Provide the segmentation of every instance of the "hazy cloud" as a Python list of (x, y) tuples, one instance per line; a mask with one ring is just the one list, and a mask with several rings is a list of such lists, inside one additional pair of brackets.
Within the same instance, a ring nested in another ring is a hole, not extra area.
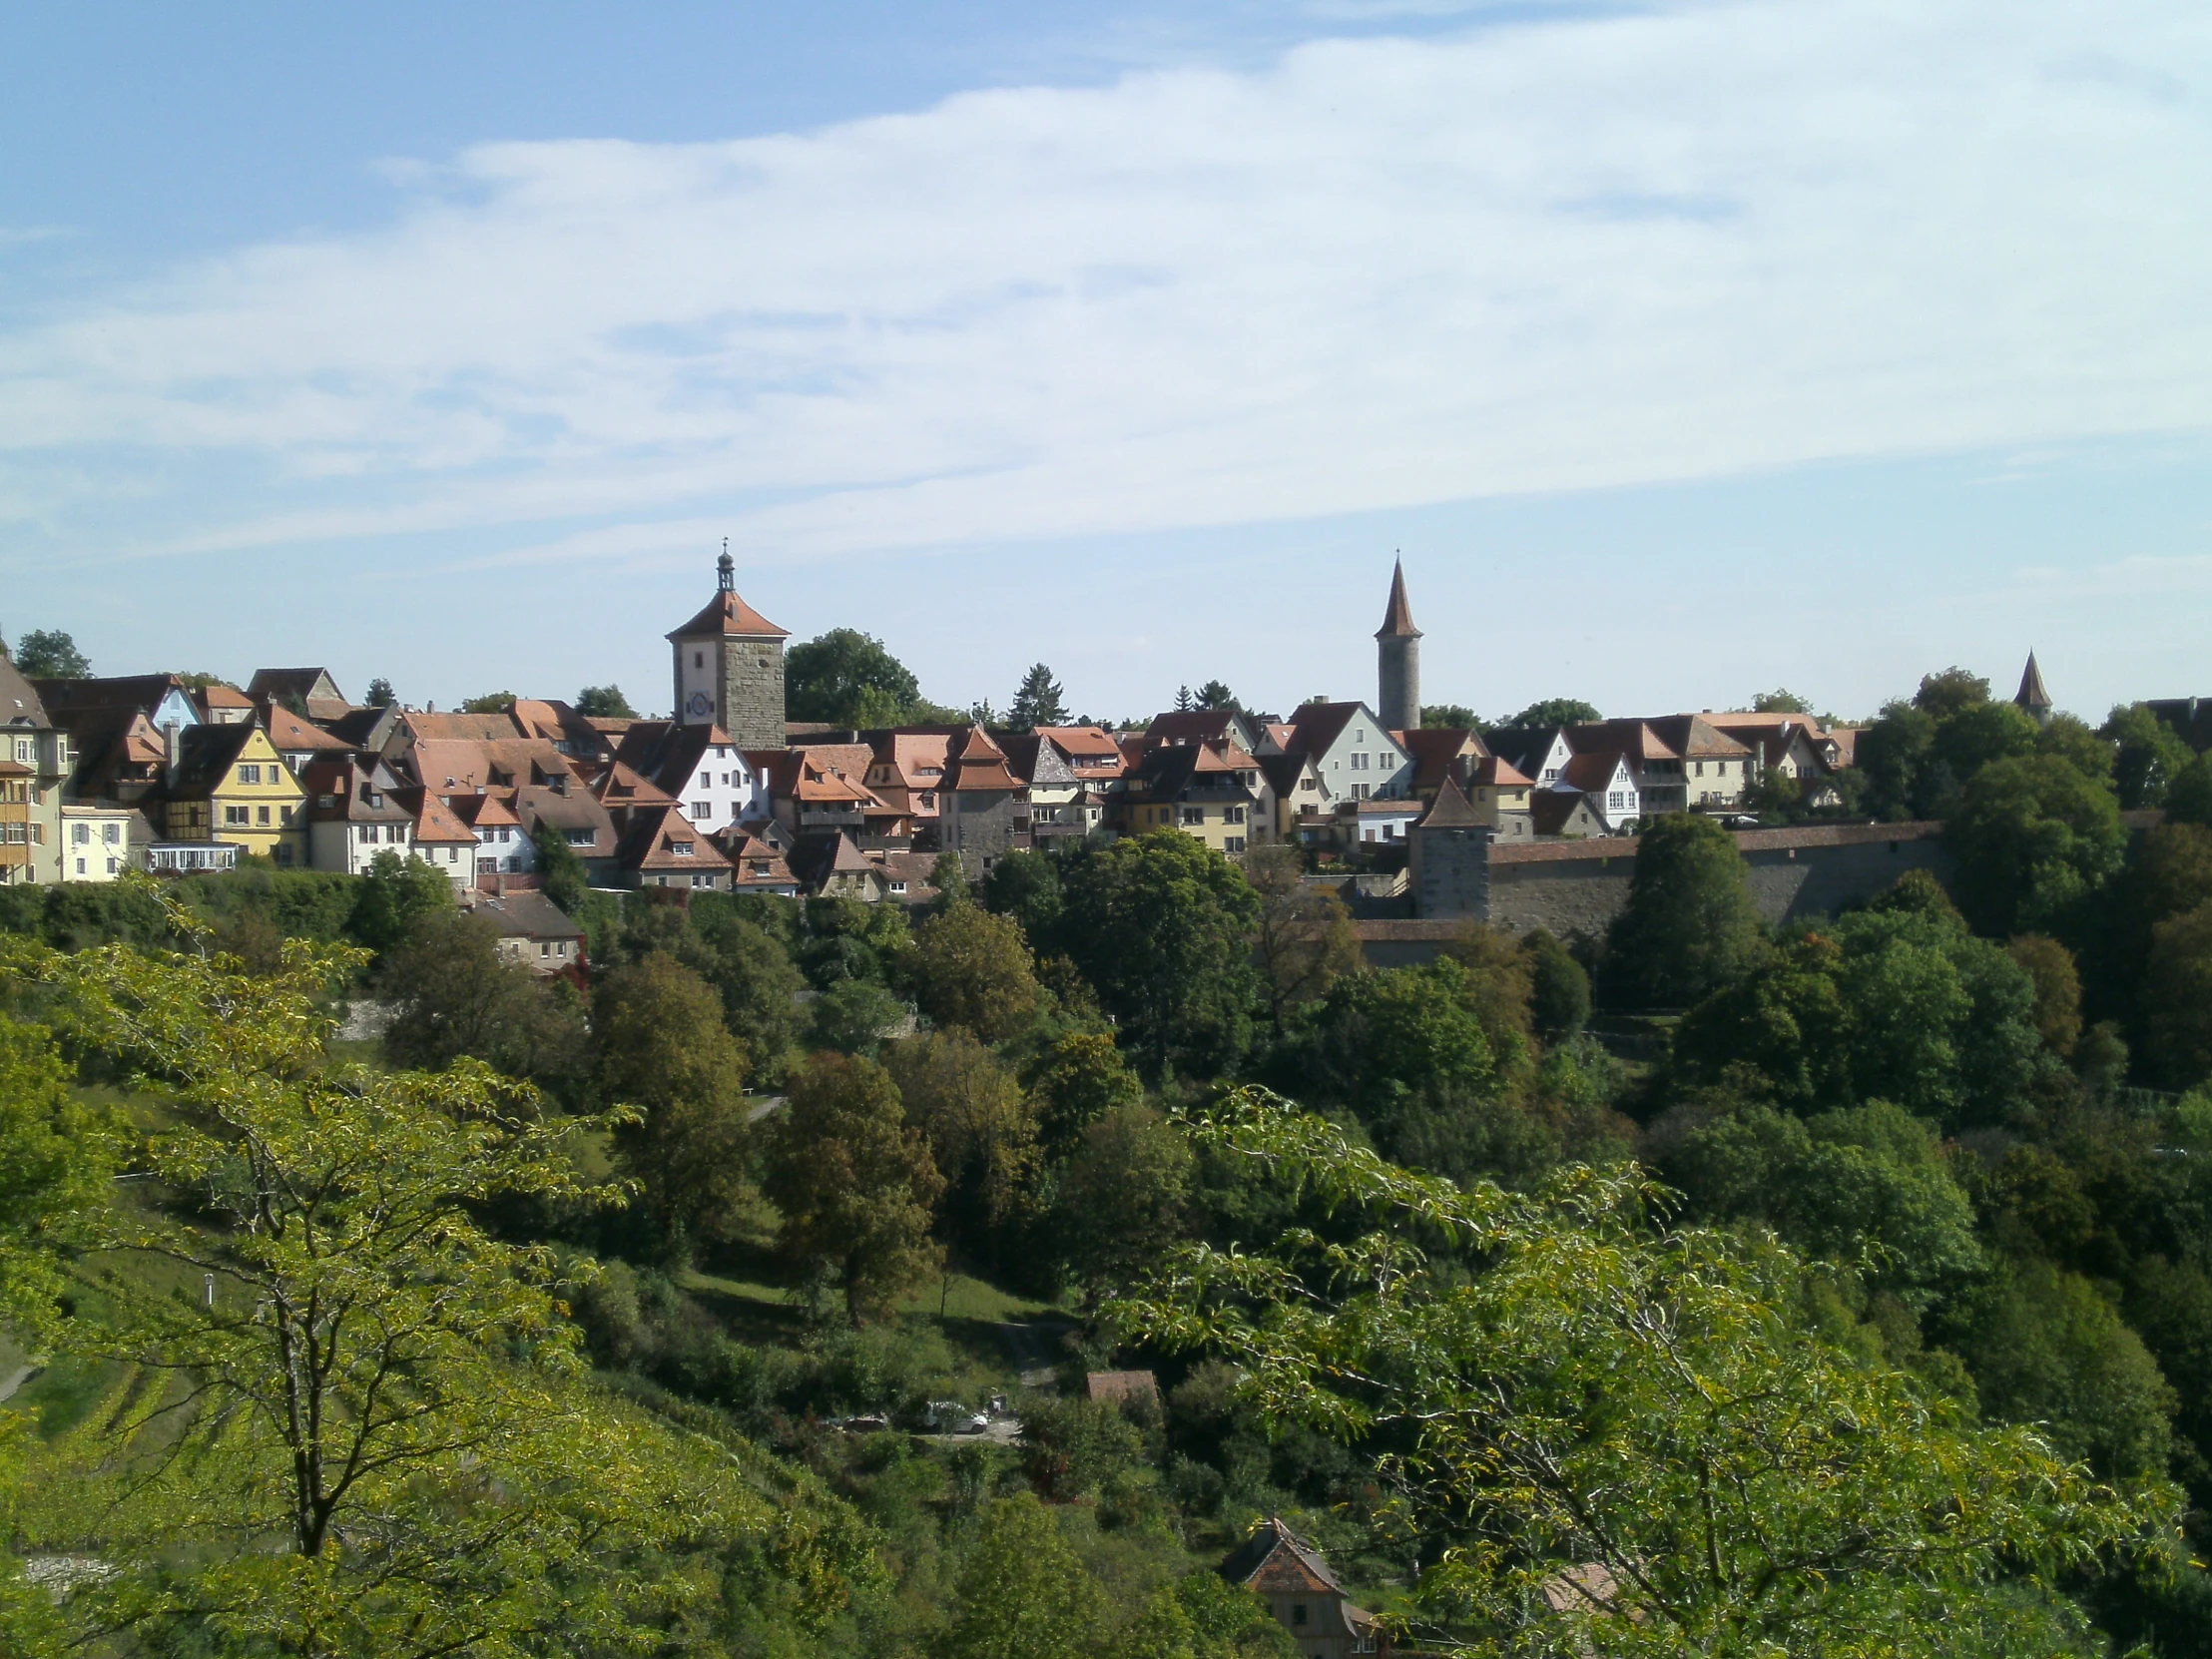
[(1809, 0), (1529, 23), (1455, 40), (1320, 41), (1258, 73), (1144, 72), (1100, 90), (1001, 90), (816, 132), (716, 145), (501, 143), (387, 171), (402, 210), (382, 234), (252, 247), (0, 337), (0, 505), (46, 550), (166, 552), (476, 526), (506, 533), (506, 559), (651, 558), (711, 520), (771, 555), (1292, 518), (1484, 495), (1705, 476), (1823, 457), (1922, 452), (2212, 424), (2211, 192), (2212, 15), (2187, 4)]

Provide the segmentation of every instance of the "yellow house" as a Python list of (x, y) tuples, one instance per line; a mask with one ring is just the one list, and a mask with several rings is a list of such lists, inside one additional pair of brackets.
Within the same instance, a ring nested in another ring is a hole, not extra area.
[(176, 730), (170, 767), (148, 810), (167, 841), (216, 841), (238, 846), (243, 853), (270, 857), (281, 865), (305, 865), (304, 791), (259, 724), (193, 726)]

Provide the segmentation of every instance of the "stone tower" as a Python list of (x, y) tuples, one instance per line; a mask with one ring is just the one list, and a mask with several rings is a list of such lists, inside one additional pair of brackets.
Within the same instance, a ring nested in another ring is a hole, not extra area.
[(718, 725), (742, 749), (782, 749), (787, 743), (784, 680), (784, 643), (789, 635), (748, 606), (735, 591), (733, 559), (726, 549), (719, 561), (718, 593), (713, 601), (685, 625), (667, 636), (673, 651), (675, 720), (683, 725)]
[(1376, 637), (1379, 645), (1379, 699), (1376, 711), (1383, 728), (1394, 731), (1418, 729), (1421, 723), (1418, 644), (1421, 636), (1410, 617), (1400, 561), (1395, 565), (1385, 617)]

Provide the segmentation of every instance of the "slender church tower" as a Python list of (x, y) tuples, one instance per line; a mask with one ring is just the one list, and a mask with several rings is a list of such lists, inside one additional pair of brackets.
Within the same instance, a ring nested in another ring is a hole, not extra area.
[(784, 643), (789, 634), (749, 607), (735, 591), (733, 560), (726, 547), (718, 563), (718, 591), (715, 599), (689, 622), (667, 636), (673, 650), (675, 719), (680, 725), (717, 725), (742, 749), (783, 749), (787, 744), (784, 678)]
[(1418, 643), (1422, 635), (1411, 621), (1400, 561), (1395, 564), (1384, 620), (1377, 635), (1379, 650), (1379, 700), (1376, 712), (1383, 727), (1391, 731), (1412, 730), (1421, 726)]

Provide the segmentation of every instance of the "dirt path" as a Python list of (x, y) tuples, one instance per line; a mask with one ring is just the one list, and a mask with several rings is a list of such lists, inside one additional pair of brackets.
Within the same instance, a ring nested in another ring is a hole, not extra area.
[(995, 1327), (1013, 1362), (1022, 1386), (1049, 1387), (1054, 1384), (1057, 1368), (1063, 1357), (1060, 1342), (1063, 1335), (1075, 1328), (1071, 1321), (1000, 1322)]

